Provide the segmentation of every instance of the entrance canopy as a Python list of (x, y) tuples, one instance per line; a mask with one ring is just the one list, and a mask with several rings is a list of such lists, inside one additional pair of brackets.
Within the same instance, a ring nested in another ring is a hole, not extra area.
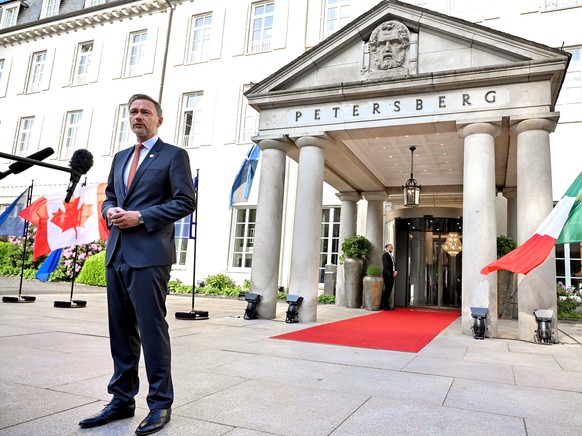
[[(465, 124), (480, 122), (495, 123), (501, 130), (495, 138), (495, 183), (498, 190), (516, 187), (516, 136), (511, 129), (513, 124), (525, 119), (541, 117), (558, 120), (554, 108), (569, 60), (568, 53), (405, 3), (389, 0), (381, 3), (249, 90), (246, 95), (251, 106), (260, 112), (259, 139), (293, 139), (305, 136), (323, 136), (329, 141), (325, 148), (324, 181), (341, 192), (384, 192), (394, 199), (401, 196), (401, 185), (410, 177), (410, 147), (414, 145), (414, 176), (422, 186), (422, 195), (462, 194), (464, 163), (463, 141), (458, 132)], [(299, 150), (292, 146), (287, 155), (298, 161)]]

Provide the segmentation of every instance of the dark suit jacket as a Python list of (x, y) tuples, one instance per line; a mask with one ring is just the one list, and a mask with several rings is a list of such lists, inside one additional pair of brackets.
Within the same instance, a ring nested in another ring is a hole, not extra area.
[(382, 257), (383, 269), (383, 275), (386, 275), (393, 276), (394, 270), (394, 266), (392, 258), (388, 252), (385, 252)]
[(145, 224), (122, 230), (114, 226), (111, 227), (106, 250), (106, 265), (108, 265), (116, 248), (120, 249), (127, 264), (132, 267), (142, 267), (168, 265), (175, 263), (174, 222), (193, 212), (195, 208), (195, 194), (188, 155), (185, 150), (158, 139), (138, 168), (129, 190), (126, 195), (123, 177), (124, 168), (134, 148), (123, 149), (114, 156), (106, 190), (106, 197), (102, 207), (102, 214), (107, 220), (106, 211), (112, 207), (120, 207), (126, 210), (140, 211)]

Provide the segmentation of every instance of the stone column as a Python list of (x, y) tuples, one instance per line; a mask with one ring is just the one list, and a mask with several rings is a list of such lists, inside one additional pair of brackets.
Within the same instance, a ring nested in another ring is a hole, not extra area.
[[(553, 207), (550, 147), (549, 134), (555, 129), (557, 121), (549, 119), (527, 119), (512, 125), (512, 133), (517, 135), (517, 242), (519, 246), (533, 235), (535, 231), (551, 211)], [(546, 261), (525, 276), (520, 275), (518, 290), (518, 311), (519, 339), (532, 342), (537, 325), (533, 311), (539, 309), (554, 310), (553, 328), (556, 338), (558, 333), (557, 324), (557, 303), (555, 287), (556, 268), (553, 250)]]
[(256, 141), (262, 151), (262, 158), (254, 239), (252, 268), (251, 275), (251, 292), (260, 294), (262, 298), (257, 308), (259, 315), (267, 319), (273, 319), (276, 315), (276, 310), (281, 241), (286, 154), (291, 146), (287, 139), (264, 139)]
[(463, 236), (462, 295), (462, 333), (473, 334), (471, 329), (474, 321), (471, 315), (470, 307), (484, 307), (489, 309), (486, 324), (488, 328), (487, 335), (493, 337), (497, 336), (497, 286), (495, 273), (484, 275), (480, 274), (481, 269), (496, 259), (496, 225), (495, 202), (496, 191), (495, 180), (495, 149), (494, 138), (500, 133), (500, 127), (490, 123), (475, 123), (459, 128), (459, 136), (464, 139), (463, 205)]
[(384, 251), (383, 230), (383, 207), (384, 201), (388, 199), (386, 192), (368, 192), (363, 194), (368, 203), (366, 225), (366, 236), (372, 245), (372, 249), (369, 255), (367, 264), (382, 267), (382, 256)]
[(328, 140), (322, 137), (308, 136), (295, 139), (296, 145), (300, 148), (294, 229), (292, 248), (289, 294), (303, 296), (303, 301), (298, 314), (298, 322), (311, 322), (316, 321), (318, 296), (318, 275), (321, 234), (321, 221), (324, 171), (324, 147), (328, 144)]
[[(357, 203), (361, 197), (359, 193), (355, 192), (341, 192), (336, 194), (336, 195), (341, 201), (340, 227), (339, 234), (339, 254), (340, 258), (343, 253), (341, 246), (344, 240), (348, 237), (356, 235), (357, 211)], [(336, 286), (336, 292), (335, 305), (342, 307), (346, 307), (345, 298), (346, 298), (345, 293), (343, 264), (340, 262), (337, 269)]]

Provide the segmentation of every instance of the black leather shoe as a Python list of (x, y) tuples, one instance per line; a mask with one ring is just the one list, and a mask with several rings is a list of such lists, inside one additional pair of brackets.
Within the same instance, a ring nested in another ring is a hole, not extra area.
[(160, 430), (170, 421), (171, 415), (171, 408), (166, 409), (157, 409), (151, 410), (144, 420), (140, 424), (136, 430), (135, 433), (140, 436), (144, 435), (148, 435), (156, 432)]
[(79, 426), (83, 428), (91, 428), (101, 426), (111, 422), (117, 420), (133, 417), (135, 413), (135, 402), (131, 402), (129, 403), (125, 403), (117, 404), (111, 403), (105, 406), (102, 411), (95, 415), (79, 422)]

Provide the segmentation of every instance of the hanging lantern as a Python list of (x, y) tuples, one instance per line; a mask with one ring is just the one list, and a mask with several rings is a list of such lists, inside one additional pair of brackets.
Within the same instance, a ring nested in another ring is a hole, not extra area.
[(411, 169), (410, 178), (402, 188), (403, 192), (403, 198), (404, 206), (419, 206), (420, 198), (420, 191), (421, 187), (413, 177), (413, 154), (416, 148), (415, 146), (409, 147), (411, 154)]
[(459, 233), (451, 232), (447, 234), (447, 238), (445, 242), (442, 246), (443, 250), (451, 256), (455, 256), (462, 251), (462, 245)]

